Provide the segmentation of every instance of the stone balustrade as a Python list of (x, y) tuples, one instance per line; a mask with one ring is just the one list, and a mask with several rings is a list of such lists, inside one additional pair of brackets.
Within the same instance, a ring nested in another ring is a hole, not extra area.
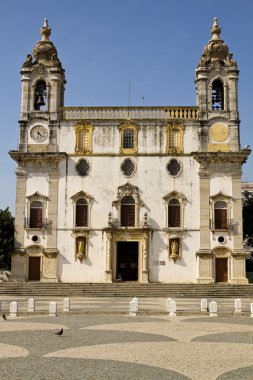
[(127, 119), (140, 120), (151, 119), (174, 120), (194, 120), (198, 118), (198, 107), (186, 107), (174, 106), (176, 107), (168, 106), (159, 106), (155, 107), (62, 107), (62, 120), (107, 120), (120, 119), (124, 120)]

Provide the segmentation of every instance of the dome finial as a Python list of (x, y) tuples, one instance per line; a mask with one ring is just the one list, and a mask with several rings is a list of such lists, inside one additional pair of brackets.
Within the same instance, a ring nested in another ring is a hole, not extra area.
[(51, 34), (51, 28), (49, 28), (48, 23), (48, 19), (45, 18), (44, 20), (44, 24), (42, 28), (40, 29), (40, 33), (42, 37), (41, 40), (42, 41), (49, 41), (49, 37)]
[(214, 19), (213, 25), (211, 29), (212, 39), (215, 40), (219, 39), (219, 36), (221, 32), (221, 29), (218, 24), (218, 19), (216, 16)]

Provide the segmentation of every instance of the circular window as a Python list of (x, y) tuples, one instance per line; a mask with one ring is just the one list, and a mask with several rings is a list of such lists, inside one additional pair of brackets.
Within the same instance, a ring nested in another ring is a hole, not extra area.
[(79, 175), (82, 176), (87, 176), (90, 170), (90, 166), (89, 162), (85, 159), (80, 159), (77, 164), (76, 166), (76, 170)]
[(218, 239), (219, 243), (224, 243), (225, 239), (223, 236), (219, 236)]
[(127, 177), (129, 177), (133, 175), (136, 169), (136, 166), (134, 162), (130, 159), (125, 159), (121, 165), (121, 170), (123, 174)]
[(174, 177), (179, 175), (182, 169), (182, 167), (179, 161), (175, 159), (171, 159), (167, 165), (167, 167), (166, 167), (169, 174)]
[(34, 243), (37, 243), (39, 241), (39, 237), (37, 235), (33, 235), (31, 239)]

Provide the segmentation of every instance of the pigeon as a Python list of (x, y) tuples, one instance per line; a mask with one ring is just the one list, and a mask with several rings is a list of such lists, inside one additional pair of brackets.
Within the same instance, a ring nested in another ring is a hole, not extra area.
[(60, 329), (60, 330), (55, 333), (55, 335), (60, 336), (63, 334), (63, 328)]
[(7, 319), (4, 313), (3, 312), (2, 317), (5, 321), (6, 319), (7, 321)]

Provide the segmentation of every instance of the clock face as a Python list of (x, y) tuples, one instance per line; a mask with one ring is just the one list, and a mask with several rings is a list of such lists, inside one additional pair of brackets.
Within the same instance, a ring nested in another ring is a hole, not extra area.
[(30, 134), (31, 138), (36, 142), (40, 143), (46, 140), (48, 134), (47, 130), (44, 126), (40, 125), (37, 125), (31, 129)]

